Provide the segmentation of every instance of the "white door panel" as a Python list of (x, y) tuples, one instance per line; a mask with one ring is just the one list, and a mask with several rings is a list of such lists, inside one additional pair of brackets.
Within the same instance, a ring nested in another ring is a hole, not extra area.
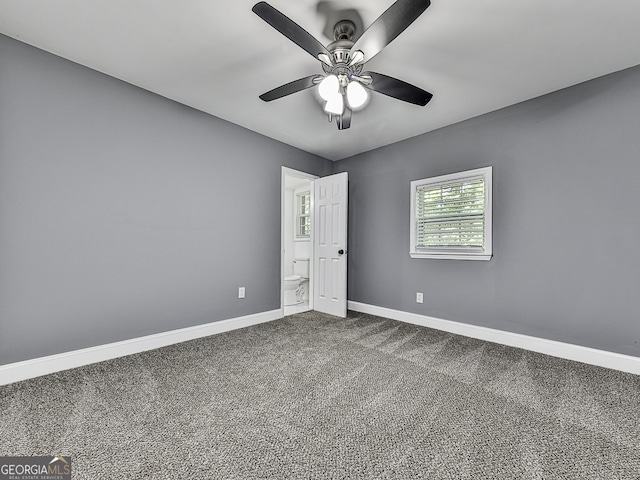
[(346, 256), (347, 246), (348, 177), (345, 172), (314, 180), (314, 215), (315, 223), (313, 236), (314, 240), (314, 310), (346, 318), (347, 306), (347, 260)]

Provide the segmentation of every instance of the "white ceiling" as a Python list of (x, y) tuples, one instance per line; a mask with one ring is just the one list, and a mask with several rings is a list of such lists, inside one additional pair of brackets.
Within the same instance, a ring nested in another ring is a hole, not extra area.
[[(251, 12), (255, 0), (0, 0), (0, 32), (12, 37), (309, 152), (334, 160), (357, 154), (640, 63), (640, 0), (534, 0), (435, 0), (423, 15), (364, 68), (405, 80), (434, 94), (433, 100), (423, 108), (374, 93), (366, 109), (354, 114), (350, 130), (338, 131), (334, 123), (330, 124), (310, 89), (266, 104), (257, 95), (290, 81), (322, 71), (319, 62)], [(367, 27), (391, 4), (393, 0), (272, 0), (268, 1), (326, 45), (332, 40), (325, 35), (328, 12), (344, 9), (356, 9)]]

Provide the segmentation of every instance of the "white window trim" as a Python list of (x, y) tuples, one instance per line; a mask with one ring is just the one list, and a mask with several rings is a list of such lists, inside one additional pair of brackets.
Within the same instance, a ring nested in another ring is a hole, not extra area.
[(300, 187), (294, 190), (294, 241), (310, 241), (311, 237), (311, 232), (308, 236), (303, 236), (299, 235), (300, 227), (300, 218), (298, 210), (298, 196), (304, 194), (311, 193), (310, 186), (303, 186), (305, 187)]
[[(491, 260), (492, 256), (492, 166), (424, 179), (411, 181), (411, 211), (410, 234), (410, 258), (467, 260)], [(418, 187), (425, 185), (433, 185), (441, 183), (450, 183), (470, 178), (476, 178), (481, 176), (485, 178), (484, 248), (470, 250), (450, 248), (441, 250), (421, 251), (416, 250), (416, 191)]]

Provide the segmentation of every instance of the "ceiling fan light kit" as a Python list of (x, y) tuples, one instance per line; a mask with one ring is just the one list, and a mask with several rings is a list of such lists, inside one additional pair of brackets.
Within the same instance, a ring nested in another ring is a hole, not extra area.
[(374, 72), (362, 72), (364, 64), (369, 61), (401, 33), (426, 10), (430, 4), (430, 0), (397, 0), (369, 26), (355, 42), (356, 30), (355, 24), (348, 20), (337, 21), (334, 28), (334, 41), (326, 47), (301, 27), (269, 4), (263, 1), (255, 4), (252, 10), (266, 22), (321, 62), (324, 75), (314, 75), (293, 81), (260, 95), (261, 100), (268, 102), (313, 87), (317, 85), (319, 96), (325, 101), (324, 110), (329, 116), (330, 122), (334, 117), (339, 130), (350, 128), (352, 111), (361, 110), (366, 106), (369, 98), (367, 89), (416, 105), (424, 106), (433, 98), (429, 92), (398, 79)]
[(330, 97), (327, 101), (324, 108), (325, 112), (331, 115), (342, 115), (345, 107), (345, 103), (342, 95), (338, 93)]
[(328, 75), (322, 79), (318, 86), (318, 92), (321, 98), (327, 101), (333, 96), (338, 93), (340, 87), (338, 77), (334, 75)]
[(357, 81), (353, 81), (348, 83), (346, 90), (346, 94), (347, 100), (349, 105), (352, 110), (356, 110), (364, 106), (368, 99), (368, 94), (364, 87)]

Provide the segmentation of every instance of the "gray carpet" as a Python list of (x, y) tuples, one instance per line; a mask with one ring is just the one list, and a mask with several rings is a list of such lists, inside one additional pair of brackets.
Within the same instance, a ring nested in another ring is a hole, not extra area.
[(640, 479), (640, 377), (371, 316), (350, 312), (347, 320), (309, 312), (281, 320), (6, 386), (0, 388), (0, 455), (72, 455), (74, 479), (203, 479), (306, 478), (545, 479)]

